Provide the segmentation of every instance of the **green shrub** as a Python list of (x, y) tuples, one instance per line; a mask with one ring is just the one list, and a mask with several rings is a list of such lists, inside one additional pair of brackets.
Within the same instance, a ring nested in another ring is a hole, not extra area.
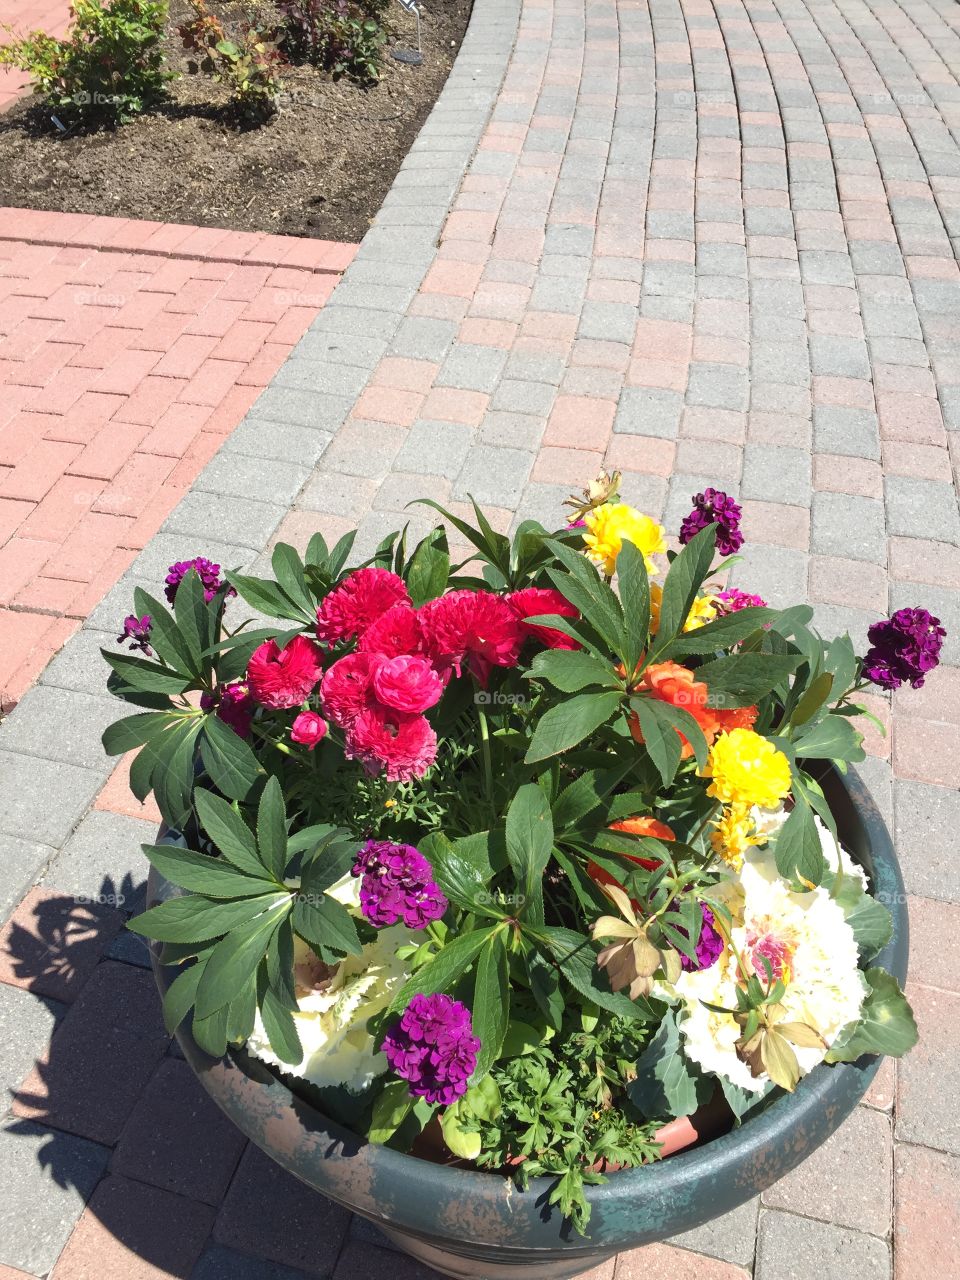
[(191, 65), (191, 70), (202, 70), (230, 88), (232, 105), (239, 116), (250, 121), (261, 121), (276, 111), (278, 96), (284, 87), (278, 69), (282, 59), (274, 41), (264, 32), (250, 24), (234, 38), (230, 38), (220, 19), (208, 10), (204, 0), (190, 0), (193, 16), (190, 21), (181, 25), (179, 31), (186, 49), (199, 55)]
[(73, 0), (71, 24), (65, 37), (57, 39), (39, 31), (0, 49), (0, 64), (24, 69), (31, 77), (33, 89), (51, 108), (68, 118), (120, 122), (140, 112), (164, 95), (166, 82), (174, 77), (165, 71), (161, 44), (167, 18), (167, 0)]
[(294, 61), (306, 61), (329, 70), (335, 75), (348, 75), (360, 81), (379, 80), (383, 46), (386, 40), (385, 20), (387, 5), (386, 0), (278, 0), (276, 7), (282, 21), (280, 43), (285, 54)]

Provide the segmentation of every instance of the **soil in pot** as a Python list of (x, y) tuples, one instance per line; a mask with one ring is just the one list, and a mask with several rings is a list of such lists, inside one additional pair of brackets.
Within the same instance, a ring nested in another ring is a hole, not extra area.
[[(170, 86), (170, 102), (117, 128), (57, 133), (50, 111), (28, 97), (0, 117), (0, 205), (134, 218), (359, 242), (383, 201), (404, 158), (444, 84), (467, 27), (472, 0), (427, 0), (421, 11), (423, 64), (415, 67), (393, 59), (391, 48), (416, 46), (416, 20), (398, 4), (390, 7), (392, 41), (384, 53), (381, 82), (368, 88), (305, 65), (281, 70), (286, 91), (280, 113), (257, 127), (239, 127), (227, 105), (228, 92), (205, 75), (191, 75), (176, 27), (188, 17), (185, 0), (171, 0), (166, 47), (169, 68), (184, 74)], [(229, 15), (234, 6), (210, 0), (213, 12)]]

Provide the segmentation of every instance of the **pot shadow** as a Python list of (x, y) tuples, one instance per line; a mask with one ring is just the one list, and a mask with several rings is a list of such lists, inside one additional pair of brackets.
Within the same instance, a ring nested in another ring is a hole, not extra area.
[[(120, 883), (105, 877), (97, 893), (81, 895), (39, 888), (32, 891), (0, 937), (0, 981), (32, 993), (55, 1017), (52, 1033), (31, 1067), (23, 1061), (20, 1080), (7, 1080), (3, 1141), (28, 1143), (43, 1174), (30, 1188), (45, 1222), (54, 1212), (60, 1224), (49, 1240), (0, 1241), (0, 1263), (27, 1271), (128, 1274), (137, 1273), (138, 1263), (177, 1280), (301, 1280), (321, 1274), (343, 1280), (438, 1280), (438, 1273), (402, 1255), (377, 1231), (296, 1179), (255, 1148), (208, 1096), (174, 1040), (165, 1032), (147, 944), (125, 927), (129, 917), (143, 909), (146, 885), (127, 877)], [(267, 1068), (248, 1059), (251, 1075)], [(80, 1203), (85, 1206), (70, 1234)]]

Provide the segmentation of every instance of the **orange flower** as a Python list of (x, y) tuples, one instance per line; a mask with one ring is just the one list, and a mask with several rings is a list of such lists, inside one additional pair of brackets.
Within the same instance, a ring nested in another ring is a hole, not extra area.
[(713, 713), (719, 723), (719, 732), (729, 732), (737, 728), (753, 729), (758, 715), (758, 708), (753, 706), (720, 710), (714, 709)]
[[(649, 816), (634, 816), (612, 823), (609, 829), (641, 836), (647, 836), (666, 841), (675, 841), (675, 832), (666, 824)], [(614, 876), (591, 860), (587, 867), (588, 875), (599, 885), (620, 885)], [(638, 864), (647, 870), (655, 870), (660, 864), (659, 860), (631, 854), (617, 854), (632, 862)]]
[[(695, 673), (675, 662), (668, 661), (651, 665), (644, 671), (637, 690), (686, 711), (693, 716), (700, 727), (709, 746), (721, 727), (717, 714), (707, 705), (708, 689), (706, 683), (695, 680)], [(637, 715), (632, 713), (629, 720), (631, 734), (639, 744), (644, 742)], [(693, 748), (684, 736), (677, 731), (682, 743), (681, 759), (688, 759), (693, 753)]]

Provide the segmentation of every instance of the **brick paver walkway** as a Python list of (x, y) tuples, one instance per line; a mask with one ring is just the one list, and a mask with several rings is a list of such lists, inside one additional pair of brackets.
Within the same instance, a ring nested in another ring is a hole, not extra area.
[(847, 1280), (957, 1277), (960, 1227), (960, 979), (960, 795), (960, 519), (950, 450), (960, 429), (960, 283), (952, 239), (960, 232), (960, 7), (941, 0), (594, 0), (477, 0), (469, 37), (442, 98), (340, 287), (246, 419), (259, 426), (260, 456), (228, 442), (126, 575), (0, 730), (2, 880), (10, 904), (41, 877), (8, 926), (0, 985), (5, 1077), (16, 1097), (1, 1140), (0, 1261), (36, 1276), (330, 1277), (425, 1277), (365, 1228), (293, 1183), (229, 1133), (158, 1032), (149, 979), (110, 904), (77, 905), (76, 894), (135, 897), (144, 869), (132, 850), (153, 827), (110, 787), (97, 736), (116, 710), (103, 696), (95, 645), (117, 625), (134, 581), (156, 582), (170, 559), (203, 551), (230, 564), (253, 565), (276, 535), (301, 544), (316, 526), (335, 534), (358, 520), (365, 553), (423, 492), (456, 505), (474, 493), (505, 528), (522, 515), (558, 519), (560, 498), (603, 463), (623, 469), (625, 496), (674, 527), (694, 490), (715, 482), (743, 497), (749, 548), (737, 580), (775, 601), (809, 597), (825, 630), (848, 627), (860, 641), (871, 618), (915, 601), (936, 610), (950, 631), (943, 668), (924, 691), (874, 703), (891, 728), (863, 769), (897, 839), (914, 925), (911, 986), (922, 1044), (897, 1072), (888, 1063), (869, 1097), (825, 1147), (759, 1200), (678, 1240), (621, 1257), (593, 1280), (782, 1280), (819, 1275)]
[(0, 208), (0, 703), (4, 711), (11, 707), (162, 525), (202, 469), (241, 420), (323, 306), (355, 251), (354, 245), (161, 224)]

